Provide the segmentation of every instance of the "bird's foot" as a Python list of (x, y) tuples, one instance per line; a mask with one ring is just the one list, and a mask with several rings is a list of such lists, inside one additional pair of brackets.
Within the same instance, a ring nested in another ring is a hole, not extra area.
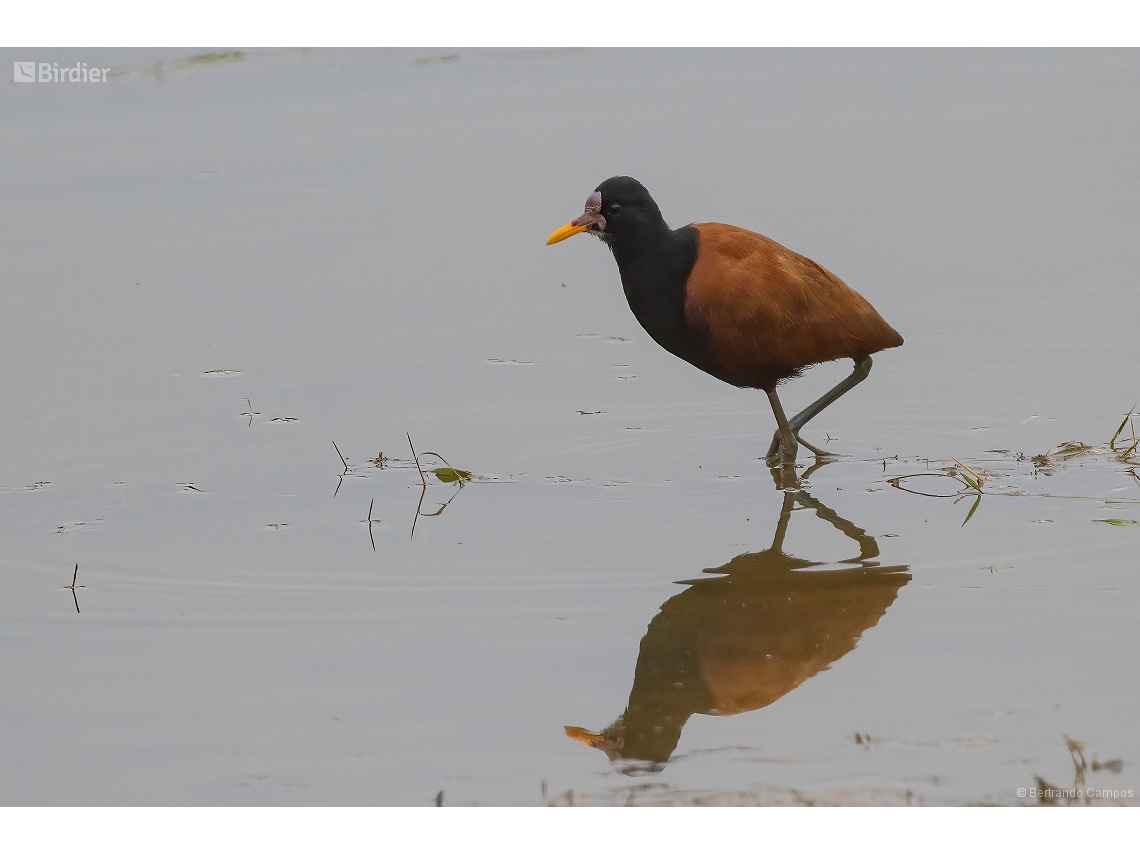
[(778, 461), (779, 456), (781, 455), (782, 438), (779, 429), (774, 433), (772, 441), (765, 456), (765, 460), (771, 465)]
[(771, 467), (781, 466), (786, 467), (794, 467), (798, 453), (798, 445), (794, 440), (790, 446), (785, 445), (778, 433), (765, 459), (766, 463)]
[(814, 453), (817, 458), (833, 459), (839, 456), (835, 454), (821, 449), (804, 440), (796, 432), (795, 436), (799, 443)]
[(780, 459), (768, 460), (769, 470), (776, 489), (784, 491), (797, 490), (803, 487), (799, 472), (794, 465), (786, 464), (781, 464)]

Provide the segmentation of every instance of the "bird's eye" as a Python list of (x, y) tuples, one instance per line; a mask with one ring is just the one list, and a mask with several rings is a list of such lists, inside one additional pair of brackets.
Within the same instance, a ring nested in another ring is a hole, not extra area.
[(613, 203), (608, 206), (608, 211), (610, 215), (616, 215), (620, 214), (621, 210), (621, 205), (617, 203)]

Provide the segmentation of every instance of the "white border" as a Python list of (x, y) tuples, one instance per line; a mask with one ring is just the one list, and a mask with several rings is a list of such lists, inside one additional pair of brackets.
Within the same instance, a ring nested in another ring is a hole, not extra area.
[(888, 808), (507, 808), (393, 809), (371, 808), (136, 808), (0, 809), (7, 850), (24, 854), (46, 852), (100, 852), (182, 855), (324, 853), (429, 852), (524, 853), (528, 855), (580, 855), (584, 852), (642, 852), (652, 855), (714, 851), (856, 852), (961, 855), (962, 851), (1071, 853), (1087, 850), (1090, 840), (1109, 850), (1134, 844), (1136, 809)]
[(9, 46), (244, 46), (674, 46), (1134, 46), (1140, 43), (1140, 4), (1103, 0), (939, 0), (932, 2), (890, 0), (629, 0), (385, 0), (369, 4), (339, 0), (301, 3), (294, 0), (186, 0), (164, 3), (135, 0), (17, 0), (6, 5), (1, 39)]

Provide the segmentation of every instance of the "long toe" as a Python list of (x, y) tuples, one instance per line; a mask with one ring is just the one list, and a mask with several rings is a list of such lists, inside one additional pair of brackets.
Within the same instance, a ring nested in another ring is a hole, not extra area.
[(837, 457), (838, 455), (832, 453), (821, 449), (802, 439), (797, 432), (796, 438), (799, 443), (814, 453), (816, 457), (829, 458)]

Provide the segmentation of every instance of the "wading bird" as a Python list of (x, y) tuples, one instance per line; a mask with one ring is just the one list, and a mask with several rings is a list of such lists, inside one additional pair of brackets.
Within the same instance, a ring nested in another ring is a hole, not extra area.
[[(794, 465), (800, 443), (820, 457), (828, 454), (798, 437), (801, 427), (869, 375), (872, 353), (903, 344), (903, 338), (883, 320), (868, 301), (823, 267), (762, 235), (738, 227), (716, 223), (695, 223), (672, 231), (648, 191), (635, 179), (623, 176), (607, 179), (588, 197), (583, 214), (549, 236), (548, 245), (586, 231), (602, 239), (614, 253), (626, 297), (637, 320), (658, 344), (701, 370), (737, 387), (762, 389), (767, 393), (778, 427), (766, 457), (771, 464)], [(776, 394), (776, 384), (799, 375), (808, 366), (843, 358), (855, 360), (852, 374), (789, 421)]]

